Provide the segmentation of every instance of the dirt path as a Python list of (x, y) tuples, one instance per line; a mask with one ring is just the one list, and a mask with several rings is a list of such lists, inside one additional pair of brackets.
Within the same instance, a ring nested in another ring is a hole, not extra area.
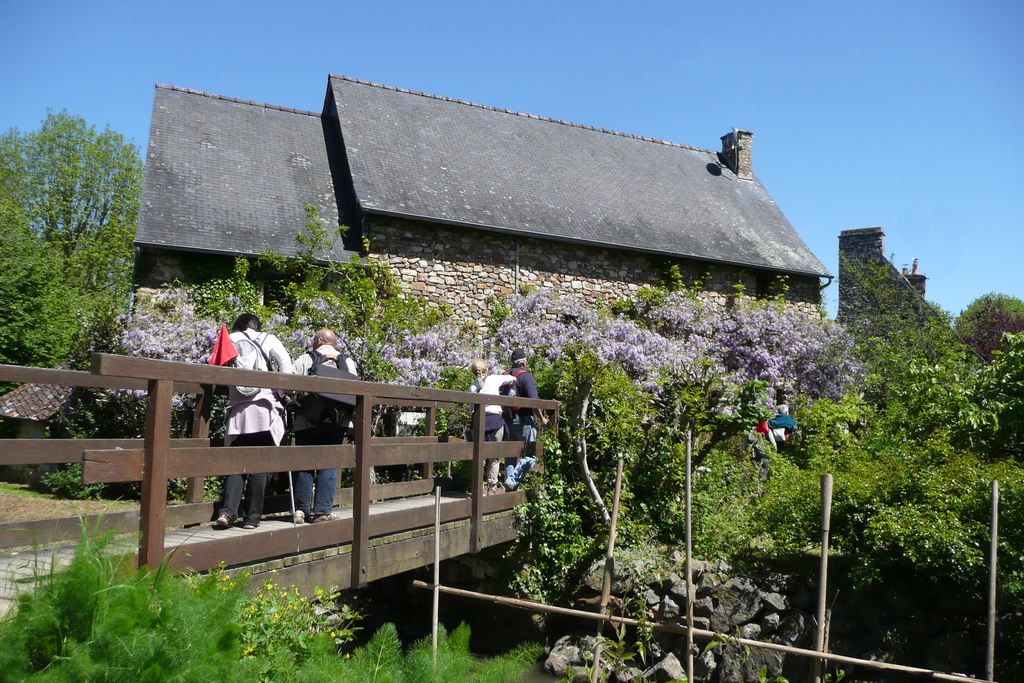
[(0, 483), (0, 523), (103, 513), (134, 508), (139, 504), (132, 501), (86, 500), (71, 500), (59, 499), (32, 491), (23, 485)]

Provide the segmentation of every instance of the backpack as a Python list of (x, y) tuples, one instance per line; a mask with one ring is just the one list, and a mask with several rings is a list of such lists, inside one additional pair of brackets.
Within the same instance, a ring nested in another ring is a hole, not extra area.
[[(355, 411), (356, 399), (354, 395), (331, 393), (308, 393), (303, 396), (300, 401), (302, 415), (311, 426), (344, 428), (352, 418)], [(337, 366), (337, 361), (324, 358), (320, 353), (313, 350), (306, 352), (312, 357), (312, 365), (307, 374), (313, 376), (342, 379), (359, 380), (358, 376)]]
[[(243, 338), (233, 342), (238, 355), (230, 365), (239, 369), (258, 370), (265, 371), (274, 369), (274, 364), (263, 349), (260, 338), (253, 339), (243, 332)], [(253, 397), (260, 391), (260, 387), (255, 387), (236, 385), (235, 390), (244, 397)], [(262, 341), (266, 340), (267, 335), (263, 334)]]
[[(502, 388), (502, 395), (513, 396), (517, 396), (516, 387), (518, 383), (518, 378), (529, 371), (524, 368), (519, 368), (506, 373), (516, 378), (517, 381), (509, 384)], [(510, 422), (516, 417), (523, 408), (516, 406), (505, 406), (503, 409), (505, 419)]]

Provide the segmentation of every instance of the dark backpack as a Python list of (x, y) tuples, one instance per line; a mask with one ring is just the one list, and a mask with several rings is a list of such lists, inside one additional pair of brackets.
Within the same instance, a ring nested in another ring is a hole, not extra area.
[[(303, 396), (300, 401), (302, 415), (309, 424), (320, 427), (346, 427), (354, 414), (357, 399), (354, 395), (331, 393), (308, 393)], [(312, 359), (312, 365), (307, 374), (313, 376), (341, 379), (358, 380), (358, 376), (338, 367), (335, 361), (326, 359), (319, 353), (314, 350), (308, 352)]]
[[(510, 396), (518, 396), (516, 389), (518, 385), (518, 378), (529, 371), (524, 368), (518, 368), (506, 373), (517, 379), (516, 382), (510, 383), (501, 388), (500, 394)], [(503, 406), (503, 415), (506, 421), (511, 422), (520, 412), (524, 410), (529, 412), (532, 409), (527, 409), (517, 406)]]

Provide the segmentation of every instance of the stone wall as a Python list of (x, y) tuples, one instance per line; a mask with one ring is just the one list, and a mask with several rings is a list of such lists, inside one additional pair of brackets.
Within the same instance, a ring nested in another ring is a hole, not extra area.
[[(367, 219), (364, 235), (370, 240), (370, 258), (387, 263), (408, 288), (428, 298), (433, 305), (449, 305), (457, 321), (482, 323), (489, 316), (489, 299), (504, 298), (525, 287), (549, 289), (557, 293), (580, 296), (598, 303), (633, 296), (645, 285), (659, 284), (670, 265), (677, 264), (688, 284), (700, 283), (701, 296), (714, 306), (726, 307), (736, 299), (734, 285), (742, 284), (747, 295), (773, 296), (780, 291), (779, 278), (772, 272), (680, 259), (671, 259), (632, 252), (561, 243), (403, 219), (373, 216)], [(821, 295), (817, 277), (786, 277), (786, 298), (795, 306), (817, 312)]]

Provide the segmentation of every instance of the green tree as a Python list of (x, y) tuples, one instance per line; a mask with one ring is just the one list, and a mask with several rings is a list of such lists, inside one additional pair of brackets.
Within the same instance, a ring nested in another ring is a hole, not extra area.
[(67, 305), (71, 295), (64, 283), (59, 255), (30, 229), (27, 216), (7, 192), (0, 185), (0, 291), (3, 295), (0, 299), (0, 363), (49, 366), (61, 360), (66, 354), (75, 329), (73, 307)]
[(23, 133), (13, 128), (0, 137), (0, 178), (9, 189), (12, 199), (24, 211), (31, 227), (62, 256), (64, 276), (75, 288), (90, 294), (89, 301), (95, 301), (98, 295), (107, 300), (121, 298), (128, 294), (133, 255), (133, 240), (137, 217), (142, 176), (142, 161), (135, 145), (107, 127), (101, 132), (81, 118), (64, 112), (49, 112), (38, 131)]
[(999, 348), (1004, 333), (1016, 333), (1024, 331), (1024, 301), (1015, 297), (996, 293), (988, 293), (972, 301), (956, 320), (955, 329), (962, 340), (987, 362), (991, 362), (995, 351)]

